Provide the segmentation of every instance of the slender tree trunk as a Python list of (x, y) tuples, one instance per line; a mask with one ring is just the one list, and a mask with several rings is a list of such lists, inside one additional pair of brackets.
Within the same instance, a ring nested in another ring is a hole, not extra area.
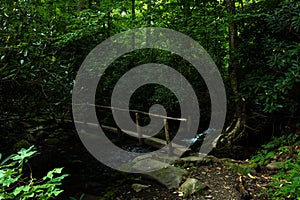
[(184, 12), (185, 20), (185, 24), (186, 28), (188, 26), (188, 22), (190, 18), (191, 14), (190, 4), (190, 0), (184, 0)]
[(242, 98), (238, 98), (239, 94), (239, 89), (238, 72), (240, 67), (237, 59), (235, 55), (236, 51), (238, 37), (237, 32), (237, 24), (232, 18), (236, 13), (235, 4), (235, 0), (225, 0), (227, 12), (230, 20), (228, 29), (229, 33), (229, 65), (228, 69), (231, 86), (234, 96), (236, 96), (235, 105), (235, 113), (234, 118), (231, 124), (227, 129), (225, 138), (229, 144), (231, 146), (241, 138), (244, 136), (245, 132), (244, 133), (245, 117), (245, 106), (244, 102)]
[[(149, 27), (151, 26), (152, 18), (152, 0), (148, 0), (147, 5), (147, 17), (146, 26)], [(150, 34), (149, 30), (147, 30), (146, 35), (146, 42), (147, 46), (149, 44), (149, 40)]]
[(107, 38), (111, 36), (110, 34), (111, 28), (111, 19), (112, 21), (111, 14), (111, 10), (107, 12), (107, 28), (106, 35), (107, 33)]
[[(131, 9), (131, 13), (132, 15), (131, 16), (132, 26), (134, 26), (135, 18), (135, 0), (132, 0), (131, 2), (132, 4)], [(135, 33), (133, 33), (132, 35), (132, 39), (131, 37), (132, 41), (131, 42), (133, 50), (135, 47)]]
[(136, 20), (135, 19), (135, 0), (130, 1), (132, 2), (132, 21)]
[[(152, 19), (153, 0), (148, 0), (147, 3), (148, 8), (147, 9), (147, 18), (146, 25), (147, 27), (151, 27), (153, 18)], [(149, 40), (149, 39), (151, 35), (151, 33), (149, 29), (146, 32), (146, 45), (148, 46), (150, 41)], [(149, 54), (150, 53), (148, 57), (148, 62), (153, 62), (153, 51), (155, 50), (151, 49), (150, 50)]]

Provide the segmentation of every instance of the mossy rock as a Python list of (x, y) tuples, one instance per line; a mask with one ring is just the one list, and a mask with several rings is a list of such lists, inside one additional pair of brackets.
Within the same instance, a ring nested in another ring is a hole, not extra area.
[(192, 194), (197, 193), (201, 193), (203, 190), (208, 188), (208, 186), (207, 185), (202, 183), (198, 180), (193, 178), (188, 178), (181, 186), (180, 188), (183, 193), (185, 198), (192, 195)]
[(25, 148), (25, 149), (30, 147), (32, 144), (30, 144), (27, 140), (23, 139), (17, 142), (13, 145), (13, 149), (14, 151), (18, 151), (23, 148)]

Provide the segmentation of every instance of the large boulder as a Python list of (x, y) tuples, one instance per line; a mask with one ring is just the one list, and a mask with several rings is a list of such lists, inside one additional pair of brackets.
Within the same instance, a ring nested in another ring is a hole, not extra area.
[(188, 173), (187, 171), (170, 165), (157, 160), (152, 159), (148, 159), (146, 160), (142, 160), (136, 163), (132, 166), (132, 169), (144, 171), (145, 169), (150, 170), (155, 170), (150, 172), (144, 173), (145, 176), (155, 180), (165, 186), (169, 189), (177, 189), (182, 180), (182, 177)]
[[(179, 186), (182, 180), (182, 177), (188, 173), (187, 171), (183, 169), (177, 168), (167, 163), (161, 161), (161, 158), (155, 158), (146, 156), (139, 158), (139, 157), (134, 160), (132, 165), (129, 167), (131, 167), (131, 171), (137, 172), (141, 172), (143, 176), (154, 180), (160, 183), (165, 186), (169, 189), (178, 189)], [(148, 171), (145, 173), (143, 172)]]

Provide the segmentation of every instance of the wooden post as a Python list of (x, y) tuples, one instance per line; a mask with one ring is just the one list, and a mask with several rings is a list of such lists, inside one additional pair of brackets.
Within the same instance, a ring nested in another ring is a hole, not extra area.
[(192, 124), (191, 116), (189, 114), (187, 121), (187, 132), (190, 133), (191, 124)]
[(169, 148), (169, 153), (168, 151), (169, 156), (172, 156), (173, 154), (173, 150), (171, 142), (170, 144), (170, 139), (169, 130), (168, 123), (167, 119), (164, 118), (164, 124), (165, 134), (166, 142)]
[[(118, 125), (117, 126), (117, 133), (118, 137), (121, 137), (122, 135), (122, 131)], [(117, 116), (119, 115), (115, 114), (117, 115), (112, 115), (116, 118), (115, 121), (117, 121)], [(116, 111), (112, 109), (113, 114), (115, 113), (113, 112), (117, 112)]]
[(140, 130), (139, 123), (139, 115), (136, 111), (135, 115), (136, 119), (136, 123), (137, 131), (139, 139), (139, 144), (142, 145), (143, 145), (144, 141), (143, 142), (142, 134)]
[(118, 126), (117, 128), (117, 133), (118, 137), (121, 137), (122, 136), (122, 132), (120, 128)]

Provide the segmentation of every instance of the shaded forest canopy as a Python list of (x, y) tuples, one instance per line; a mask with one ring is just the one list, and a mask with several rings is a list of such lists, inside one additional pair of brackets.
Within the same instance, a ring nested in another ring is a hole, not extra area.
[[(72, 90), (76, 73), (85, 57), (97, 44), (116, 33), (135, 28), (151, 26), (173, 29), (188, 35), (194, 39), (206, 49), (215, 62), (222, 74), (227, 91), (228, 105), (227, 130), (224, 137), (232, 142), (240, 142), (240, 138), (267, 138), (273, 134), (278, 134), (285, 129), (296, 130), (299, 126), (299, 107), (300, 97), (299, 86), (300, 78), (299, 55), (300, 25), (299, 2), (291, 0), (285, 1), (276, 0), (266, 1), (236, 1), (232, 0), (178, 1), (169, 0), (155, 1), (105, 1), (52, 1), (48, 0), (38, 1), (6, 1), (1, 6), (1, 68), (0, 83), (1, 97), (1, 128), (3, 132), (1, 137), (17, 130), (14, 124), (21, 120), (33, 118), (48, 118), (54, 120), (71, 118), (70, 106)], [(109, 69), (105, 78), (100, 84), (96, 99), (99, 104), (108, 105), (111, 93), (115, 83), (130, 68), (142, 64), (156, 61), (173, 67), (185, 76), (193, 86), (199, 99), (202, 113), (202, 130), (210, 120), (209, 96), (203, 80), (190, 64), (178, 56), (159, 50), (137, 50), (116, 60)], [(178, 104), (174, 95), (163, 87), (147, 85), (135, 93), (131, 103), (132, 107), (145, 111), (154, 103), (162, 103), (170, 115), (178, 116)]]
[[(103, 0), (75, 1), (54, 1), (48, 0), (36, 1), (32, 0), (14, 1), (4, 1), (0, 8), (1, 34), (0, 103), (1, 138), (6, 138), (13, 132), (22, 132), (22, 128), (18, 129), (20, 121), (43, 118), (57, 122), (72, 118), (70, 105), (73, 85), (77, 71), (86, 56), (96, 45), (113, 35), (130, 29), (150, 26), (168, 28), (184, 33), (194, 39), (206, 49), (218, 67), (225, 83), (228, 101), (228, 116), (222, 139), (230, 148), (235, 144), (263, 142), (273, 135), (279, 135), (287, 131), (296, 131), (299, 127), (300, 78), (299, 55), (300, 25), (299, 2), (292, 0), (249, 1), (245, 0), (238, 1), (230, 0), (181, 1), (169, 0), (154, 1), (150, 0), (114, 1)], [(112, 90), (117, 80), (127, 71), (135, 66), (151, 62), (163, 63), (174, 68), (184, 75), (192, 85), (198, 98), (202, 115), (199, 131), (204, 131), (210, 119), (210, 106), (209, 95), (204, 82), (201, 77), (190, 64), (180, 57), (161, 50), (153, 49), (145, 49), (129, 53), (116, 60), (107, 71), (106, 76), (99, 84), (96, 102), (101, 105), (109, 105)], [(157, 103), (163, 104), (170, 116), (180, 116), (179, 105), (173, 93), (167, 89), (158, 85), (146, 85), (135, 92), (130, 103), (132, 108), (147, 112), (150, 106)], [(110, 125), (114, 123), (110, 113), (106, 113), (102, 120)], [(145, 118), (145, 125), (149, 119)]]
[[(87, 55), (99, 44), (114, 35), (134, 28), (153, 27), (168, 28), (187, 35), (199, 43), (209, 54), (217, 66), (223, 78), (227, 97), (227, 114), (224, 129), (215, 149), (211, 153), (217, 157), (248, 158), (264, 144), (253, 158), (253, 162), (262, 169), (272, 161), (284, 161), (283, 169), (289, 172), (279, 174), (274, 184), (276, 189), (269, 191), (269, 197), (299, 198), (299, 184), (300, 84), (300, 2), (296, 0), (126, 0), (6, 0), (0, 4), (0, 144), (0, 152), (7, 155), (34, 144), (45, 150), (46, 158), (40, 157), (35, 161), (38, 169), (51, 167), (45, 164), (51, 160), (51, 164), (65, 164), (70, 173), (76, 168), (84, 167), (84, 173), (94, 176), (90, 170), (99, 163), (90, 163), (89, 153), (84, 154), (83, 146), (72, 147), (74, 141), (79, 142), (72, 119), (72, 92), (77, 72)], [(188, 61), (173, 53), (158, 49), (140, 49), (125, 54), (114, 61), (105, 72), (99, 83), (95, 97), (97, 105), (110, 106), (113, 89), (119, 79), (128, 71), (137, 66), (148, 63), (160, 63), (171, 67), (183, 75), (192, 86), (198, 99), (201, 115), (198, 133), (206, 132), (211, 117), (211, 106), (210, 95), (204, 80), (195, 68)], [(181, 117), (180, 103), (171, 90), (158, 84), (147, 84), (137, 89), (130, 100), (130, 109), (148, 113), (150, 107), (155, 104), (162, 104), (170, 117)], [(22, 172), (23, 164), (37, 152), (33, 147), (27, 150), (23, 149), (11, 158), (15, 159), (9, 167), (17, 165), (9, 184), (17, 180), (15, 174)], [(117, 127), (110, 111), (97, 109), (98, 118), (101, 125)], [(62, 167), (47, 174), (47, 187), (40, 185), (42, 189), (59, 184), (66, 175), (51, 182), (53, 175), (61, 173)], [(98, 177), (113, 179), (124, 178), (124, 174), (112, 177), (112, 170), (104, 168), (105, 173), (98, 171)], [(170, 120), (168, 126), (172, 138), (176, 132), (180, 122)], [(0, 153), (0, 170), (1, 179), (6, 162)], [(149, 116), (145, 115), (141, 118), (140, 125), (149, 124)], [(60, 153), (69, 159), (53, 157), (53, 151)], [(10, 193), (11, 188), (5, 188), (2, 184), (0, 191)], [(192, 148), (199, 150), (201, 141)], [(198, 176), (199, 171), (188, 166)], [(52, 191), (51, 195), (58, 195), (59, 191)], [(220, 168), (219, 164), (215, 166), (216, 171)], [(257, 180), (250, 176), (249, 180)], [(239, 170), (239, 165), (233, 165)], [(132, 119), (136, 118), (132, 112)], [(280, 182), (283, 178), (287, 182)]]

